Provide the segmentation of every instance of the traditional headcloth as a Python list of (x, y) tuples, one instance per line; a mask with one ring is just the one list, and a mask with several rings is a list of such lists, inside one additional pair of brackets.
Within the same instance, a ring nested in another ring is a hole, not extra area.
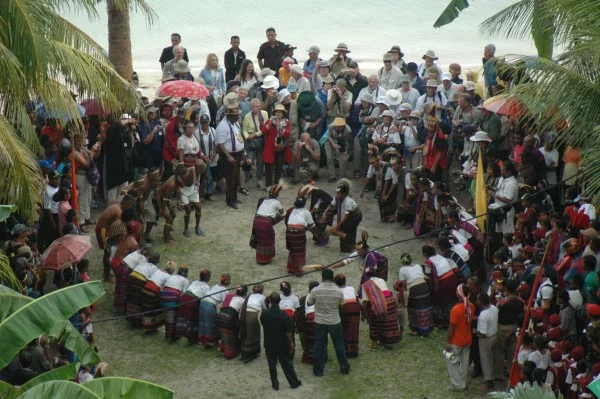
[(465, 310), (465, 317), (468, 323), (471, 323), (471, 313), (468, 299), (465, 295), (463, 291), (463, 284), (461, 284), (457, 286), (456, 293), (459, 300), (463, 303)]
[(222, 284), (228, 281), (231, 281), (231, 277), (229, 273), (223, 273), (221, 276), (220, 280), (221, 284)]
[(283, 188), (283, 181), (281, 178), (280, 181), (276, 184), (273, 185), (269, 190), (269, 197), (273, 198), (274, 197), (278, 195)]
[(368, 241), (368, 231), (364, 229), (361, 232), (361, 241), (357, 242), (356, 245), (356, 249), (359, 250), (368, 250), (369, 248), (367, 241)]
[(585, 355), (585, 351), (583, 347), (581, 346), (575, 346), (571, 351), (571, 356), (574, 361), (578, 361), (582, 359)]
[(551, 360), (554, 362), (560, 362), (562, 359), (562, 351), (559, 349), (553, 349), (551, 352)]
[(590, 317), (597, 318), (599, 318), (600, 316), (600, 305), (594, 304), (587, 304), (586, 307), (586, 311), (589, 313)]
[(551, 326), (556, 327), (560, 325), (561, 324), (561, 320), (560, 315), (555, 313), (555, 314), (550, 315), (549, 322)]
[(408, 265), (412, 264), (412, 258), (410, 254), (406, 252), (403, 252), (400, 257), (400, 261), (402, 265)]
[(200, 273), (200, 277), (201, 279), (206, 276), (210, 274), (210, 271), (208, 269), (204, 268), (202, 269), (201, 269)]
[(116, 220), (116, 221), (112, 223), (109, 229), (108, 236), (107, 238), (110, 238), (126, 234), (127, 230), (125, 224), (120, 220)]
[(337, 186), (336, 192), (338, 192), (344, 195), (348, 195), (350, 191), (351, 185), (350, 181), (345, 178), (343, 178), (338, 181)]

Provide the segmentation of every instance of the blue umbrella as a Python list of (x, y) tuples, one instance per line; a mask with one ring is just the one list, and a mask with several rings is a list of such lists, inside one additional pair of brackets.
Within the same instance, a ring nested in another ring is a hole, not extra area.
[[(60, 113), (52, 112), (48, 111), (44, 104), (40, 103), (36, 108), (36, 114), (41, 117), (45, 119), (54, 119), (59, 120), (66, 121), (74, 119), (74, 115), (68, 112)], [(75, 104), (76, 107), (79, 113), (79, 117), (84, 117), (86, 113), (85, 109), (79, 104)]]

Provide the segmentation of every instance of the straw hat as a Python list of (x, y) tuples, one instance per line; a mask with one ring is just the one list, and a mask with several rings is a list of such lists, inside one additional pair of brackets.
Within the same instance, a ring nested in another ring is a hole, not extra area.
[(430, 58), (434, 60), (438, 60), (438, 58), (433, 50), (427, 50), (425, 54), (424, 54), (422, 58), (425, 59), (426, 57)]
[(490, 142), (492, 141), (489, 137), (487, 133), (483, 131), (477, 131), (474, 135), (470, 137), (470, 141), (477, 142), (483, 142), (485, 141)]
[(334, 127), (341, 127), (346, 126), (346, 122), (344, 118), (340, 117), (336, 117), (332, 123)]
[(429, 79), (426, 85), (426, 87), (432, 87), (436, 88), (440, 85), (439, 84), (437, 80), (433, 80)]
[(402, 101), (402, 96), (401, 94), (398, 90), (392, 89), (386, 91), (386, 96), (388, 100), (390, 105), (397, 105), (401, 103)]
[(389, 110), (385, 110), (380, 116), (383, 118), (384, 117), (389, 117), (393, 119), (394, 119), (396, 115), (395, 114), (393, 111)]
[(344, 52), (349, 53), (351, 52), (348, 48), (347, 44), (345, 43), (339, 43), (334, 51), (346, 51)]
[(398, 109), (400, 111), (411, 111), (413, 110), (411, 104), (409, 103), (401, 103)]
[(421, 117), (421, 112), (415, 110), (410, 113), (409, 118), (411, 118), (420, 119)]
[(227, 108), (231, 108), (238, 107), (239, 105), (239, 101), (237, 93), (233, 92), (232, 92), (230, 93), (229, 93), (223, 97), (223, 103)]
[(169, 81), (176, 79), (175, 78), (171, 73), (165, 70), (164, 72), (163, 70), (163, 74), (161, 78), (161, 82), (164, 82), (162, 83)]
[(273, 110), (273, 114), (277, 111), (281, 111), (285, 113), (283, 114), (287, 114), (287, 110), (286, 110), (284, 105), (282, 104), (276, 104)]

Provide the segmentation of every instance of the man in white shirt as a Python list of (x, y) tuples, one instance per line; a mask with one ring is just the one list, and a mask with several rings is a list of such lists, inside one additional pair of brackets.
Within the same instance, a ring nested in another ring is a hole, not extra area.
[(557, 183), (557, 171), (556, 171), (559, 159), (559, 155), (557, 150), (553, 146), (554, 139), (552, 134), (550, 132), (546, 134), (543, 147), (539, 148), (539, 150), (542, 154), (544, 158), (546, 167), (546, 180), (549, 185), (553, 185)]
[(437, 90), (442, 92), (446, 97), (448, 99), (452, 99), (454, 94), (455, 93), (456, 93), (457, 84), (452, 82), (452, 75), (448, 72), (444, 72), (441, 77), (442, 79), (442, 84), (439, 85)]
[(379, 77), (375, 74), (373, 74), (368, 77), (367, 82), (368, 82), (368, 86), (361, 89), (354, 104), (355, 106), (359, 106), (361, 102), (363, 95), (367, 93), (371, 95), (373, 99), (377, 99), (381, 96), (385, 96), (386, 89), (379, 85)]
[(502, 164), (501, 171), (502, 177), (499, 182), (499, 187), (495, 190), (488, 189), (488, 197), (493, 198), (495, 202), (489, 205), (489, 210), (497, 210), (498, 214), (504, 216), (500, 221), (496, 223), (496, 232), (501, 232), (502, 234), (513, 233), (515, 230), (514, 224), (515, 210), (513, 205), (510, 205), (518, 199), (518, 182), (514, 176), (516, 171), (514, 164), (509, 161), (507, 161)]
[(427, 84), (429, 78), (429, 74), (428, 69), (431, 67), (435, 67), (438, 71), (438, 76), (441, 76), (442, 72), (441, 68), (434, 63), (438, 58), (433, 50), (427, 50), (427, 51), (422, 58), (425, 61), (419, 65), (417, 73)]
[(419, 98), (416, 103), (415, 110), (416, 110), (422, 113), (424, 109), (425, 104), (429, 103), (433, 103), (436, 108), (436, 117), (441, 119), (441, 114), (442, 110), (446, 107), (448, 101), (445, 95), (441, 92), (437, 92), (438, 85), (437, 81), (433, 80), (429, 80), (426, 85), (426, 93)]
[(226, 182), (226, 204), (232, 208), (237, 209), (237, 204), (241, 202), (237, 198), (238, 187), (240, 184), (240, 166), (244, 156), (244, 142), (241, 129), (238, 122), (241, 111), (238, 106), (227, 108), (225, 117), (218, 125), (216, 131), (216, 140), (218, 151), (222, 155), (219, 159), (223, 166)]
[(421, 95), (417, 89), (411, 87), (411, 83), (409, 75), (403, 75), (400, 79), (401, 86), (399, 90), (402, 96), (402, 102), (410, 104), (413, 109), (417, 108), (416, 107), (417, 101)]
[(297, 93), (299, 94), (304, 91), (311, 91), (310, 81), (304, 76), (302, 67), (299, 65), (292, 65), (290, 69), (291, 71), (291, 77), (288, 82), (288, 86), (296, 84)]
[(393, 56), (389, 53), (383, 54), (383, 60), (384, 66), (380, 69), (378, 73), (380, 85), (387, 90), (400, 88), (400, 80), (402, 73), (398, 68), (392, 65)]
[(482, 310), (478, 317), (476, 334), (479, 336), (479, 347), (481, 363), (484, 376), (484, 382), (488, 391), (494, 389), (493, 382), (495, 378), (501, 379), (504, 376), (495, 376), (494, 365), (495, 346), (497, 345), (498, 310), (495, 306), (490, 304), (490, 297), (484, 292), (480, 292), (477, 297), (478, 305)]

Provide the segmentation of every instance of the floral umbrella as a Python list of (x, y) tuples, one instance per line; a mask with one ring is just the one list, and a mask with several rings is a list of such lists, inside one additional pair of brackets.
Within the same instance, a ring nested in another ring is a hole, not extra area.
[(515, 97), (503, 95), (498, 95), (488, 99), (484, 101), (483, 105), (486, 110), (493, 112), (497, 114), (504, 115), (512, 117), (520, 116), (524, 111), (524, 107)]
[(202, 84), (190, 81), (182, 80), (177, 80), (173, 81), (168, 81), (161, 85), (157, 91), (157, 96), (166, 97), (173, 97), (193, 99), (204, 98), (210, 94), (209, 90)]
[(76, 263), (83, 259), (86, 253), (90, 251), (92, 247), (90, 236), (74, 235), (65, 235), (55, 240), (46, 250), (41, 257), (42, 270), (53, 270), (57, 271), (66, 265)]

